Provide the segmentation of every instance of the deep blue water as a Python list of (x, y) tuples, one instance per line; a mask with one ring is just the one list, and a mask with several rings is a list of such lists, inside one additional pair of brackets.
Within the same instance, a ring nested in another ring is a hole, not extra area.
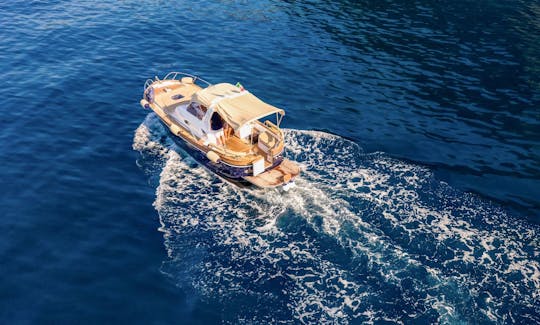
[[(533, 1), (196, 1), (72, 1), (5, 1), (0, 4), (0, 67), (2, 108), (0, 138), (0, 322), (5, 323), (340, 323), (540, 323), (540, 3)], [(209, 174), (170, 141), (155, 116), (139, 108), (144, 79), (173, 70), (197, 73), (213, 82), (238, 82), (263, 99), (286, 110), (288, 156), (300, 162), (305, 171), (291, 192), (240, 189)]]

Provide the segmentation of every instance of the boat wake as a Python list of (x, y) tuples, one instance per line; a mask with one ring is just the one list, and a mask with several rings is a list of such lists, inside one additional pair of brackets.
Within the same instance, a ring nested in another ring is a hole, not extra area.
[(355, 143), (334, 135), (314, 131), (286, 130), (287, 156), (301, 164), (304, 170), (291, 191), (244, 189), (228, 183), (208, 172), (173, 144), (155, 116), (150, 114), (136, 131), (133, 148), (141, 153), (138, 163), (157, 188), (154, 204), (159, 216), (168, 256), (161, 269), (178, 286), (192, 294), (195, 303), (210, 304), (220, 319), (235, 323), (272, 322), (333, 323), (393, 321), (410, 323), (501, 322), (540, 323), (540, 229), (514, 218), (495, 205), (471, 194), (460, 192), (435, 179), (428, 169), (390, 158), (381, 153), (367, 154)]

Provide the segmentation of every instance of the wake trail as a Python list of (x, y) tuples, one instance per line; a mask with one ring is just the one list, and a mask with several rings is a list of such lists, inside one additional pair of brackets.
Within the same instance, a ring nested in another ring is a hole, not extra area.
[(429, 170), (389, 158), (379, 153), (367, 155), (353, 142), (323, 132), (287, 130), (287, 156), (303, 165), (304, 172), (297, 181), (297, 187), (286, 193), (277, 190), (241, 189), (220, 179), (207, 171), (174, 145), (154, 115), (150, 114), (136, 131), (133, 148), (142, 153), (138, 163), (157, 187), (155, 205), (159, 215), (168, 255), (162, 270), (179, 286), (191, 291), (199, 300), (216, 303), (224, 320), (232, 322), (289, 322), (292, 318), (303, 323), (365, 321), (422, 322), (538, 321), (540, 280), (538, 229), (507, 216), (501, 209), (470, 194), (461, 193), (434, 179)]

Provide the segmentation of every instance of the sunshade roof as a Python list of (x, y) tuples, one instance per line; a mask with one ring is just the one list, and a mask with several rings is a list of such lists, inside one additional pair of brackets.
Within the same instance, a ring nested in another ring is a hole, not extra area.
[(284, 114), (283, 110), (265, 103), (249, 92), (241, 89), (229, 83), (222, 83), (210, 86), (197, 92), (193, 95), (192, 100), (198, 102), (207, 107), (213, 107), (226, 121), (230, 125), (235, 129), (239, 128), (245, 124), (269, 115), (276, 113)]

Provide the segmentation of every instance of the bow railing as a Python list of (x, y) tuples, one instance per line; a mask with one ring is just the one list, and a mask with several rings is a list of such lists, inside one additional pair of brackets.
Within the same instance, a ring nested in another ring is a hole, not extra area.
[(169, 72), (164, 78), (160, 80), (157, 76), (153, 79), (148, 79), (145, 81), (144, 88), (145, 91), (152, 84), (157, 81), (172, 80), (181, 80), (182, 77), (189, 77), (193, 78), (193, 83), (195, 83), (199, 81), (203, 83), (207, 86), (211, 86), (211, 83), (195, 75), (183, 72), (172, 71), (174, 72)]

